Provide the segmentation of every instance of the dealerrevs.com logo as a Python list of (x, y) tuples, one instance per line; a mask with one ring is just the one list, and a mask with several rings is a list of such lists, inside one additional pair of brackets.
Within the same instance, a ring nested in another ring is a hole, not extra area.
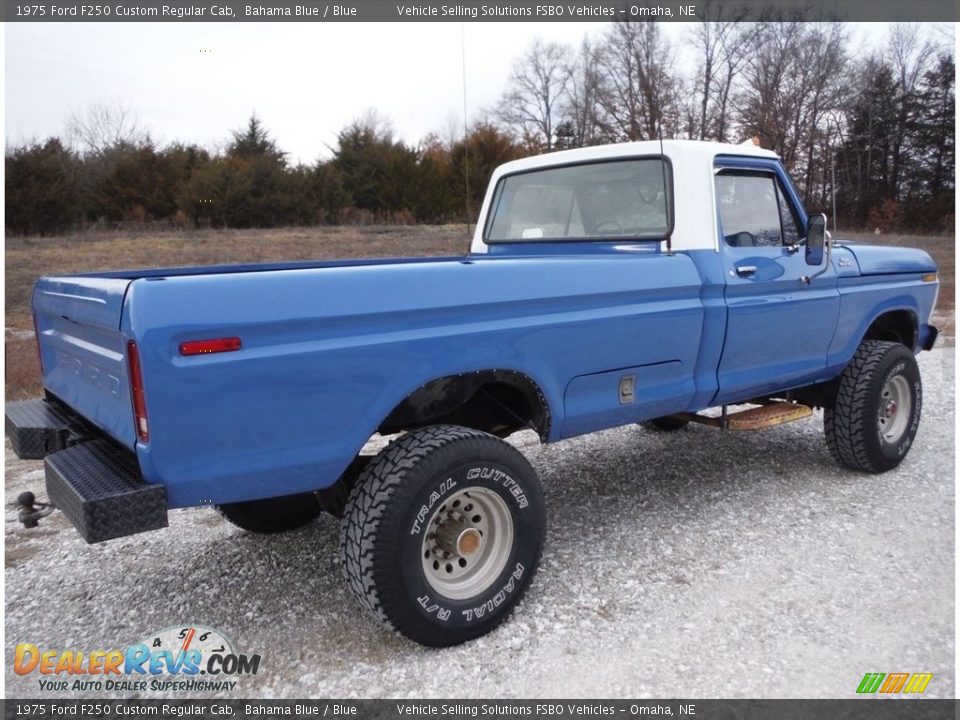
[(32, 643), (21, 643), (16, 646), (13, 661), (14, 672), (20, 676), (38, 675), (39, 689), (53, 693), (83, 691), (130, 692), (154, 691), (167, 692), (228, 691), (235, 689), (239, 682), (236, 677), (257, 674), (261, 660), (260, 654), (240, 654), (235, 651), (232, 643), (220, 631), (193, 624), (171, 627), (150, 635), (122, 650), (43, 649)]
[(857, 689), (857, 694), (922, 694), (925, 690), (933, 677), (933, 673), (899, 673), (866, 673)]

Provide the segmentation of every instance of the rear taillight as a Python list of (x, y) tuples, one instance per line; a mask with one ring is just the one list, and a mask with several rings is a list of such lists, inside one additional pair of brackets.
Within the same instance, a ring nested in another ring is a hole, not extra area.
[(138, 348), (135, 341), (131, 340), (127, 344), (127, 351), (129, 367), (129, 376), (133, 409), (137, 435), (141, 442), (149, 441), (149, 433), (144, 388)]
[(33, 323), (35, 334), (35, 338), (37, 354), (40, 370), (41, 380), (45, 374), (42, 353), (40, 343), (40, 334), (36, 317), (34, 314), (33, 319)]

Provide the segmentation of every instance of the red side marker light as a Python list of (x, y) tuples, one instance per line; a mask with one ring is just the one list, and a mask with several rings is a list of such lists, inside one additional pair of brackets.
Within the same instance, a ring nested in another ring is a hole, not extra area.
[(242, 344), (240, 338), (236, 337), (222, 338), (182, 342), (179, 346), (179, 351), (182, 356), (190, 356), (215, 353), (237, 351), (241, 349)]

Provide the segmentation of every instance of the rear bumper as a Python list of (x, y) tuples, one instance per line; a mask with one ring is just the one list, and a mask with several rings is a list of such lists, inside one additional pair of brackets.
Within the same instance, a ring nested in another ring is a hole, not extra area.
[(929, 325), (922, 325), (920, 331), (918, 339), (918, 344), (921, 349), (927, 351), (932, 349), (940, 331), (935, 326)]
[(7, 403), (5, 409), (5, 431), (17, 456), (24, 459), (41, 459), (52, 453), (73, 445), (87, 436), (85, 428), (71, 417), (66, 409), (56, 403), (45, 400), (30, 400), (26, 401)]
[(121, 450), (104, 439), (77, 445), (49, 455), (44, 459), (47, 493), (52, 503), (66, 515), (88, 543), (94, 543), (166, 527), (168, 523), (165, 487), (161, 485), (150, 485), (143, 480), (133, 453)]
[(165, 527), (168, 523), (165, 486), (146, 483), (141, 474), (135, 454), (105, 439), (99, 439), (58, 404), (42, 400), (6, 405), (6, 432), (17, 455), (22, 458), (44, 459), (47, 495), (52, 503), (63, 512), (89, 544)]

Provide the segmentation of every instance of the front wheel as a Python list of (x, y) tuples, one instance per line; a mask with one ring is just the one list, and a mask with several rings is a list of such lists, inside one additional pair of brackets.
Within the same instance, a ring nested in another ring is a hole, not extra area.
[(527, 589), (539, 562), (544, 535), (545, 515), (542, 493), (535, 471), (516, 448), (486, 433), (455, 426), (433, 426), (404, 435), (381, 452), (362, 473), (348, 500), (341, 536), (346, 578), (361, 603), (391, 628), (426, 646), (451, 646), (481, 636), (502, 623)]
[(832, 455), (842, 466), (871, 473), (885, 472), (898, 466), (910, 449), (920, 422), (922, 398), (922, 384), (916, 360), (910, 349), (898, 343), (868, 340), (862, 343), (840, 378), (836, 397), (833, 405), (824, 409), (824, 425), (827, 442)]

